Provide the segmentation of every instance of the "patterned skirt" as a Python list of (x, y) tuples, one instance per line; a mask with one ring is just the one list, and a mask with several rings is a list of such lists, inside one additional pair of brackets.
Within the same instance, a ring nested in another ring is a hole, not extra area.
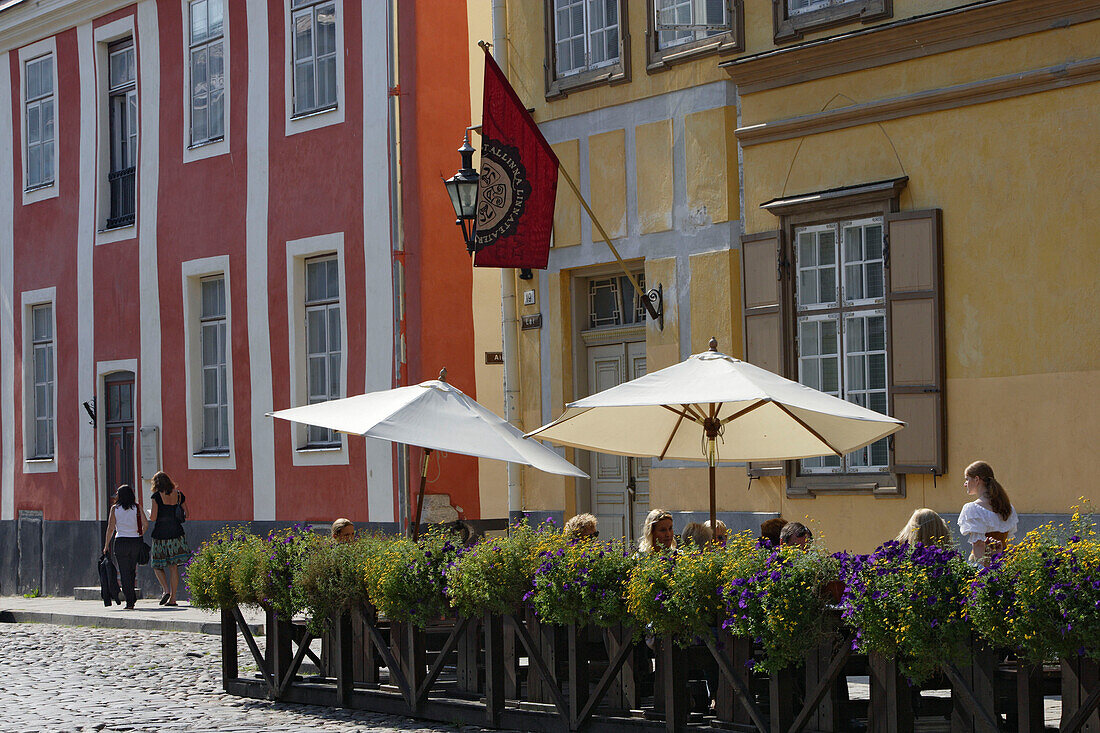
[(151, 567), (161, 569), (171, 565), (182, 565), (190, 558), (191, 552), (185, 535), (170, 539), (152, 539), (151, 556)]

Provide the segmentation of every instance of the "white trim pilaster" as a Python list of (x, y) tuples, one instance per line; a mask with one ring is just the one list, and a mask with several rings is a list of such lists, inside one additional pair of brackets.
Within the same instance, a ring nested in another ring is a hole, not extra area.
[[(96, 392), (94, 356), (95, 329), (94, 308), (94, 261), (96, 201), (96, 79), (95, 50), (91, 23), (77, 27), (78, 50), (80, 74), (79, 161), (76, 294), (77, 300), (77, 384), (79, 401), (91, 400)], [(96, 428), (86, 424), (82, 409), (78, 405), (79, 415), (78, 459), (79, 515), (81, 520), (98, 520), (96, 496), (95, 444)]]
[[(15, 419), (14, 368), (17, 349), (14, 340), (14, 284), (13, 280), (14, 254), (14, 182), (10, 175), (0, 175), (0, 436), (2, 443), (0, 450), (0, 520), (14, 520), (14, 446)], [(0, 100), (10, 100), (5, 104), (0, 104), (0, 140), (11, 141), (13, 137), (13, 124), (11, 110), (11, 75), (0, 72)], [(0, 171), (12, 171), (14, 167), (14, 152), (11, 145), (0, 145)], [(2, 53), (0, 57), (0, 70), (10, 70), (9, 53)]]
[[(391, 40), (391, 31), (387, 3), (364, 3), (362, 8), (363, 88), (363, 211), (379, 212), (372, 222), (390, 222), (389, 176), (382, 173), (389, 172), (388, 105), (375, 100), (385, 100), (388, 89), (387, 71)], [(364, 291), (370, 299), (367, 307), (365, 329), (365, 392), (390, 389), (393, 382), (393, 359), (394, 327), (391, 234), (388, 226), (371, 226), (364, 220), (363, 240), (364, 256)], [(386, 441), (367, 440), (365, 473), (369, 521), (394, 522), (393, 447)]]
[(138, 421), (136, 434), (143, 425), (162, 426), (161, 382), (161, 334), (158, 267), (157, 262), (157, 203), (159, 179), (159, 138), (160, 62), (157, 8), (155, 0), (143, 0), (137, 7), (137, 29), (139, 77), (141, 82), (139, 157), (137, 209), (140, 213), (138, 223), (140, 344)]
[(248, 27), (255, 31), (248, 34), (247, 149), (246, 237), (246, 266), (247, 322), (250, 372), (253, 519), (257, 521), (275, 520), (275, 513), (274, 427), (265, 414), (273, 410), (271, 350), (267, 288), (269, 182), (269, 49), (267, 0), (247, 0)]

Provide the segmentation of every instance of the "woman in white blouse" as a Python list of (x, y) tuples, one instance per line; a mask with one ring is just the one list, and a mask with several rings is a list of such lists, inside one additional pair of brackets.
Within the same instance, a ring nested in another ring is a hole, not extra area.
[(986, 554), (1003, 549), (1004, 543), (1014, 537), (1018, 522), (1017, 514), (1004, 489), (994, 476), (993, 470), (986, 462), (976, 461), (965, 469), (964, 486), (968, 495), (978, 497), (963, 506), (958, 521), (961, 533), (971, 544), (972, 549), (969, 562), (975, 564), (986, 561)]

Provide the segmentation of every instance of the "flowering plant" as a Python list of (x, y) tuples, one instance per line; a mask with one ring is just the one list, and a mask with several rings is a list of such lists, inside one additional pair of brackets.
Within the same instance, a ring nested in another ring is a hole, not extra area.
[(309, 619), (309, 630), (315, 635), (319, 635), (342, 612), (356, 607), (367, 600), (366, 586), (363, 581), (363, 570), (368, 559), (380, 548), (381, 540), (377, 536), (367, 535), (350, 542), (339, 543), (328, 540), (321, 542), (300, 565), (294, 576), (294, 584), (301, 588), (304, 608)]
[(241, 575), (251, 580), (252, 593), (261, 605), (273, 611), (284, 619), (289, 620), (304, 607), (305, 601), (301, 586), (294, 583), (294, 577), (300, 566), (324, 540), (306, 525), (296, 524), (289, 529), (274, 530), (250, 553), (241, 558), (250, 560)]
[(884, 544), (870, 556), (840, 556), (847, 585), (842, 599), (843, 615), (856, 630), (855, 644), (858, 648), (896, 658), (903, 674), (916, 684), (928, 678), (946, 661), (963, 662), (967, 657), (971, 626), (962, 612), (974, 571), (956, 551), (918, 543), (912, 546), (892, 541)]
[(513, 526), (507, 537), (487, 537), (460, 553), (445, 569), (446, 590), (451, 606), (464, 616), (472, 617), (488, 613), (499, 614), (513, 613), (522, 604), (524, 596), (533, 589), (533, 576), (540, 563), (540, 553), (555, 549), (565, 543), (561, 534), (543, 526), (532, 528), (525, 520)]
[(422, 627), (448, 613), (449, 605), (445, 592), (444, 570), (455, 558), (459, 550), (457, 535), (436, 524), (416, 541), (403, 537), (388, 538), (380, 544), (378, 551), (372, 553), (365, 559), (362, 572), (368, 598), (379, 612), (394, 621), (407, 622)]
[(1057, 656), (1070, 657), (1082, 654), (1100, 659), (1100, 545), (1090, 516), (1075, 507), (1071, 527), (1049, 524), (1029, 532), (1021, 542), (1009, 545), (1003, 553), (994, 558), (989, 568), (982, 568), (971, 585), (967, 614), (981, 634), (993, 644), (1014, 648), (1027, 662), (1038, 663)]
[(823, 635), (826, 604), (823, 586), (838, 577), (839, 561), (813, 546), (806, 549), (796, 547), (770, 548), (755, 546), (740, 552), (729, 568), (729, 579), (722, 589), (728, 616), (723, 626), (735, 635), (753, 637), (763, 648), (763, 657), (755, 662), (755, 668), (762, 671), (774, 672), (800, 663), (806, 650), (814, 646)]
[(261, 540), (243, 527), (223, 528), (202, 544), (192, 557), (184, 576), (191, 598), (191, 603), (194, 607), (213, 610), (245, 602), (239, 596), (232, 583), (232, 575), (242, 553), (259, 544)]
[(686, 645), (696, 637), (706, 635), (721, 622), (725, 611), (720, 591), (732, 560), (754, 551), (755, 542), (746, 532), (732, 537), (725, 548), (714, 545), (699, 548), (689, 546), (677, 552), (651, 552), (640, 556), (629, 580), (627, 591), (628, 609), (641, 628), (658, 635), (671, 635), (680, 645)]
[(628, 556), (622, 539), (601, 543), (590, 539), (574, 542), (567, 542), (556, 548), (540, 550), (538, 558), (541, 563), (535, 572), (532, 589), (523, 599), (530, 602), (541, 620), (557, 625), (586, 624), (609, 627), (627, 620), (625, 588), (634, 560)]

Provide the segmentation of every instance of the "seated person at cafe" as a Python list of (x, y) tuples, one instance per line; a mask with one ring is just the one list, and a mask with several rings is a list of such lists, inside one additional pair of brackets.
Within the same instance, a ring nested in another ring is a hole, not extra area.
[(726, 524), (721, 520), (716, 520), (715, 528), (712, 528), (710, 520), (708, 520), (702, 524), (708, 530), (712, 531), (714, 541), (723, 548), (726, 544), (728, 536), (728, 530)]
[(761, 542), (766, 542), (769, 547), (777, 547), (780, 545), (780, 534), (783, 529), (789, 522), (781, 517), (776, 517), (765, 521), (761, 525)]
[(780, 533), (780, 546), (794, 546), (805, 550), (813, 539), (813, 535), (809, 528), (802, 524), (797, 522), (793, 522), (785, 525)]
[(355, 537), (355, 528), (353, 523), (348, 518), (339, 518), (332, 523), (331, 534), (332, 539), (339, 543), (352, 542)]
[(566, 538), (572, 541), (577, 541), (591, 538), (596, 539), (599, 535), (597, 518), (593, 515), (589, 513), (583, 513), (571, 517), (566, 523), (563, 531)]
[(713, 534), (708, 526), (702, 523), (692, 522), (686, 526), (681, 535), (682, 547), (689, 545), (693, 545), (697, 548), (702, 548), (713, 539)]

